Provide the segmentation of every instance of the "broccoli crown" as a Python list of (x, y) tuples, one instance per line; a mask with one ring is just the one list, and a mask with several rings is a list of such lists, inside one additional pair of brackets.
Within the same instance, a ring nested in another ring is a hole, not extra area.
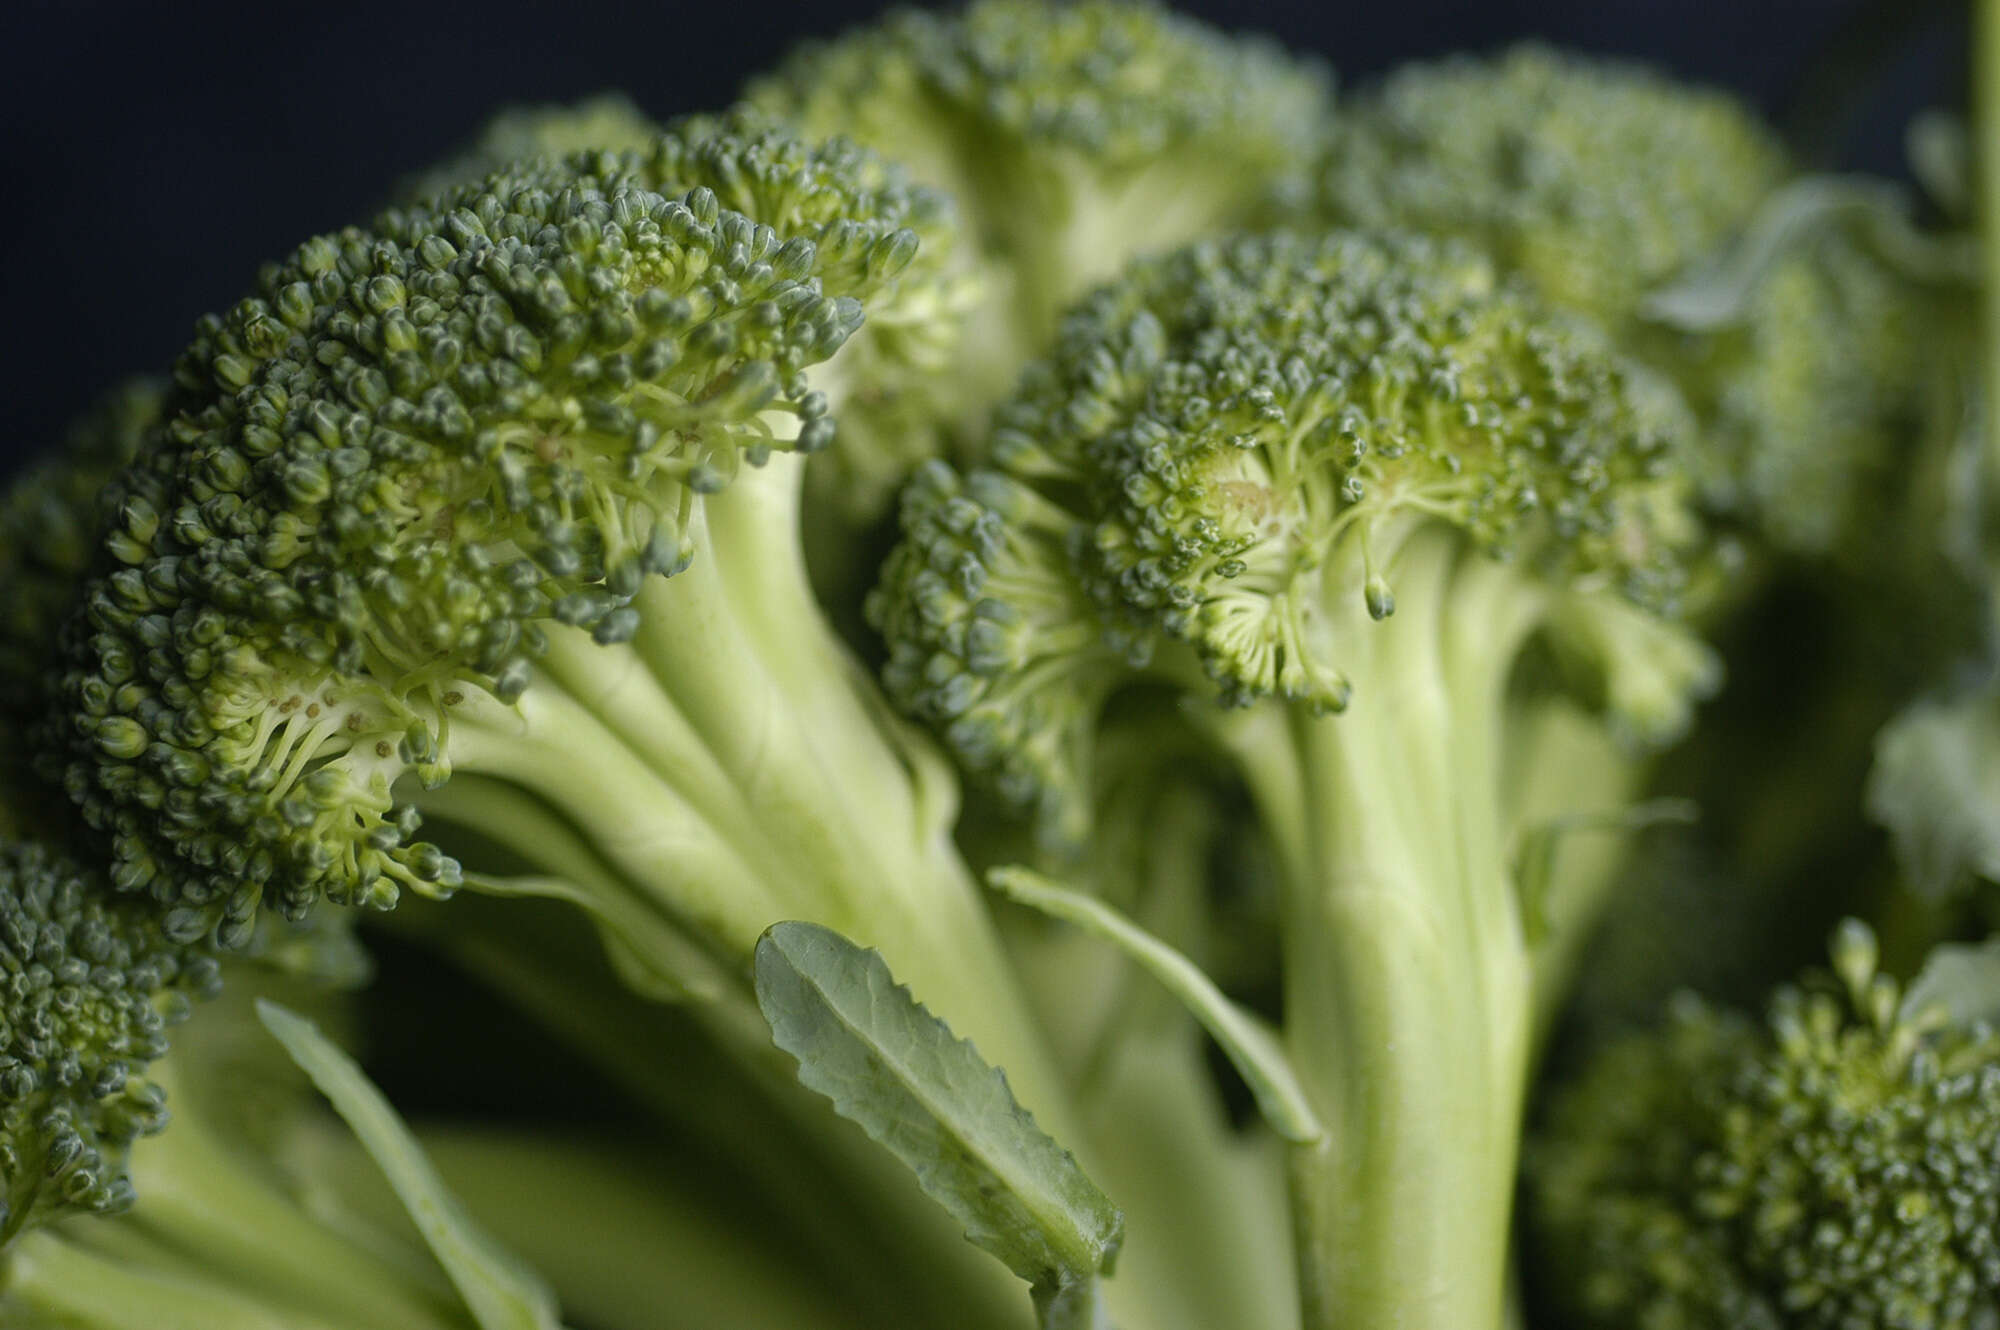
[(841, 134), (876, 148), (959, 201), (974, 241), (965, 258), (987, 304), (947, 382), (935, 389), (931, 428), (886, 435), (878, 473), (897, 480), (943, 448), (942, 437), (970, 434), (1025, 361), (1045, 350), (1065, 305), (1139, 253), (1162, 251), (1253, 219), (1276, 177), (1302, 168), (1323, 139), (1330, 98), (1324, 73), (1265, 42), (1228, 35), (1149, 4), (987, 0), (947, 14), (904, 10), (832, 42), (808, 46), (747, 91), (752, 103), (811, 134)]
[(1725, 240), (1744, 224), (1785, 172), (1785, 159), (1773, 136), (1741, 104), (1723, 94), (1677, 85), (1637, 65), (1567, 54), (1530, 44), (1487, 58), (1465, 56), (1407, 66), (1347, 104), (1317, 175), (1294, 202), (1339, 225), (1404, 228), (1464, 238), (1486, 250), (1507, 272), (1522, 275), (1551, 303), (1589, 313), (1615, 327), (1634, 315), (1646, 293)]
[[(137, 452), (142, 434), (159, 419), (164, 385), (139, 379), (118, 388), (71, 427), (58, 452), (17, 477), (0, 501), (0, 603), (0, 750), (22, 754), (26, 735), (48, 703), (50, 665), (61, 623), (97, 553), (100, 492)], [(23, 776), (18, 759), (7, 768), (10, 784)], [(20, 804), (25, 792), (10, 789), (7, 805)], [(0, 807), (1, 817), (20, 808)]]
[(1835, 935), (1836, 978), (1818, 973), (1777, 992), (1761, 1025), (1687, 996), (1676, 1003), (1666, 1028), (1613, 1043), (1555, 1099), (1529, 1156), (1531, 1209), (1550, 1280), (1589, 1324), (1655, 1330), (1721, 1326), (1797, 1330), (1865, 1325), (1920, 1330), (1986, 1325), (2000, 1285), (2000, 1043), (1984, 1023), (1948, 1023), (1936, 1008), (1912, 1011), (1892, 980), (1876, 972), (1873, 935), (1851, 920)]
[(1181, 150), (1232, 151), (1270, 163), (1285, 162), (1320, 135), (1327, 94), (1325, 76), (1266, 41), (1230, 36), (1151, 4), (1098, 2), (1056, 6), (1031, 0), (982, 0), (952, 13), (899, 9), (877, 24), (831, 42), (805, 45), (748, 91), (750, 100), (813, 132), (850, 132), (895, 154), (896, 144), (934, 131), (939, 113), (966, 117), (989, 147), (1014, 145), (1073, 152), (1107, 174), (1139, 167)]
[(891, 305), (929, 270), (914, 262), (936, 201), (851, 144), (815, 148), (741, 122), (692, 122), (642, 154), (537, 162), (358, 228), (316, 238), (262, 274), (256, 294), (202, 325), (179, 365), (169, 418), (114, 490), (105, 561), (65, 631), (63, 706), (49, 743), (71, 796), (110, 843), (115, 884), (159, 898), (177, 937), (216, 927), (232, 946), (246, 940), (260, 899), (296, 918), (318, 898), (387, 906), (401, 886), (449, 888), (458, 866), (434, 847), (409, 841), (417, 818), (389, 789), (405, 770), (438, 782), (449, 711), (473, 689), (508, 702), (525, 686), (550, 624), (575, 625), (607, 643), (631, 637), (641, 580), (684, 566), (701, 499), (776, 449), (818, 450), (834, 435), (826, 398), (803, 373), (844, 346), (871, 300)]
[(622, 94), (606, 93), (573, 104), (514, 107), (495, 114), (455, 157), (406, 181), (398, 193), (399, 201), (415, 203), (478, 181), (513, 164), (536, 158), (561, 157), (584, 151), (640, 151), (654, 143), (661, 128)]
[[(1831, 562), (1869, 581), (1898, 583), (1925, 593), (1924, 580), (1950, 576), (1948, 547), (1956, 524), (1951, 509), (1975, 488), (1961, 474), (1978, 337), (1968, 292), (1909, 273), (1864, 225), (1822, 224), (1792, 242), (1755, 277), (1727, 326), (1683, 346), (1682, 380), (1698, 410), (1714, 422), (1706, 434), (1710, 485), (1720, 505), (1741, 513), (1771, 545), (1787, 553)], [(1895, 227), (1899, 244), (1927, 244), (1900, 219), (1870, 218), (1880, 228)], [(1958, 608), (1939, 606), (1939, 618)]]
[(1718, 435), (1724, 473), (1739, 480), (1745, 504), (1758, 515), (1760, 527), (1781, 547), (1824, 554), (1854, 530), (1856, 516), (1870, 490), (1890, 487), (1898, 459), (1899, 424), (1915, 425), (1913, 391), (1923, 378), (1923, 319), (1913, 292), (1861, 247), (1837, 235), (1783, 263), (1762, 284), (1735, 339), (1743, 343), (1740, 362), (1719, 388)]
[(1496, 288), (1486, 262), (1454, 245), (1336, 233), (1311, 239), (1282, 234), (1211, 241), (1136, 267), (1073, 311), (1050, 358), (1028, 371), (1016, 396), (996, 413), (986, 470), (963, 478), (934, 466), (904, 496), (904, 541), (887, 564), (870, 612), (891, 647), (884, 680), (899, 705), (939, 726), (964, 763), (996, 779), (1015, 801), (1052, 811), (1077, 809), (1079, 720), (1119, 675), (1154, 661), (1163, 644), (1186, 644), (1225, 704), (1277, 697), (1324, 711), (1347, 703), (1348, 602), (1382, 618), (1395, 602), (1378, 562), (1415, 525), (1443, 523), (1478, 548), (1555, 584), (1612, 588), (1649, 606), (1670, 603), (1684, 575), (1680, 418), (1658, 397), (1632, 388), (1622, 363), (1587, 334), (1548, 320), (1528, 298)]
[(133, 1191), (123, 1169), (130, 1143), (165, 1126), (164, 1094), (144, 1077), (146, 1066), (166, 1053), (166, 1028), (185, 1014), (187, 996), (209, 996), (220, 983), (214, 960), (168, 941), (144, 903), (114, 897), (103, 882), (37, 844), (0, 842), (0, 1094), (0, 1246), (24, 1230), (69, 1213), (110, 1213), (130, 1205)]

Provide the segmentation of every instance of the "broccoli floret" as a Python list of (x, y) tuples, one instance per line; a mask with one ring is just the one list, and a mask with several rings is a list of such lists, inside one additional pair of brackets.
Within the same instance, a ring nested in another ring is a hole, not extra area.
[[(58, 630), (99, 548), (100, 492), (136, 454), (142, 434), (158, 421), (165, 384), (137, 379), (116, 389), (71, 428), (56, 453), (13, 478), (0, 504), (0, 662), (0, 751), (24, 754), (27, 736), (51, 702), (50, 673)], [(23, 833), (29, 821), (46, 821), (48, 802), (29, 776), (25, 762), (13, 759), (0, 769), (0, 830)], [(10, 817), (23, 823), (8, 829)]]
[[(320, 902), (388, 908), (405, 889), (446, 895), (468, 877), (494, 889), (561, 890), (594, 911), (636, 981), (675, 995), (731, 989), (759, 932), (787, 916), (826, 922), (894, 954), (901, 973), (1037, 1093), (1037, 1042), (941, 821), (952, 805), (948, 781), (871, 697), (810, 599), (796, 527), (800, 462), (833, 441), (832, 407), (865, 315), (928, 309), (937, 200), (852, 144), (809, 146), (745, 119), (689, 122), (643, 153), (543, 161), (306, 245), (263, 274), (256, 294), (204, 325), (179, 367), (166, 421), (114, 488), (103, 559), (66, 628), (58, 715), (45, 730), (50, 763), (106, 848), (115, 885), (159, 902), (172, 935), (243, 945), (260, 910), (298, 918)], [(892, 363), (900, 334), (866, 352)]]
[(1514, 887), (1503, 785), (1515, 663), (1540, 634), (1603, 674), (1645, 671), (1649, 684), (1599, 680), (1597, 697), (1649, 701), (1624, 727), (1639, 734), (1685, 718), (1685, 694), (1712, 679), (1711, 653), (1668, 615), (1700, 547), (1688, 504), (1685, 417), (1599, 342), (1497, 284), (1472, 251), (1421, 240), (1276, 235), (1213, 241), (1136, 267), (1074, 310), (1055, 348), (996, 415), (984, 470), (961, 476), (935, 463), (905, 492), (904, 537), (871, 604), (892, 653), (884, 676), (898, 704), (935, 725), (959, 761), (1036, 819), (1052, 846), (1087, 840), (1097, 720), (1113, 694), (1137, 682), (1225, 704), (1197, 714), (1245, 776), (1284, 869), (1285, 1037), (1329, 1135), (1295, 1160), (1309, 1324), (1488, 1324), (1498, 1316), (1514, 1134), (1528, 1055), (1531, 955)]
[(1956, 255), (1910, 226), (1886, 186), (1796, 178), (1785, 154), (1749, 109), (1722, 93), (1677, 84), (1639, 65), (1526, 45), (1488, 59), (1462, 56), (1404, 67), (1350, 103), (1317, 167), (1279, 191), (1278, 215), (1355, 226), (1400, 228), (1467, 240), (1551, 303), (1592, 318), (1680, 387), (1701, 418), (1706, 499), (1750, 524), (1776, 550), (1866, 570), (1894, 553), (1908, 586), (1936, 573), (1940, 491), (1960, 485), (1949, 442), (1964, 433), (1966, 356), (1937, 353), (1940, 345), (1966, 345), (1970, 312)]
[(166, 1052), (166, 1030), (187, 1015), (190, 998), (211, 996), (220, 984), (215, 959), (165, 938), (144, 902), (119, 897), (77, 865), (32, 842), (0, 842), (0, 1108), (0, 1249), (32, 1229), (73, 1214), (110, 1214), (130, 1207), (134, 1193), (125, 1162), (133, 1142), (166, 1126), (165, 1093), (147, 1069)]
[(1507, 272), (1522, 275), (1549, 302), (1587, 313), (1615, 331), (1626, 331), (1650, 292), (1732, 238), (1786, 174), (1786, 159), (1774, 138), (1745, 107), (1722, 93), (1679, 86), (1640, 65), (1527, 45), (1490, 57), (1460, 56), (1403, 67), (1346, 103), (1324, 157), (1308, 177), (1288, 184), (1283, 211), (1310, 214), (1338, 225), (1397, 228), (1457, 237), (1481, 247)]
[(1663, 1028), (1614, 1043), (1553, 1100), (1528, 1155), (1533, 1243), (1551, 1291), (1588, 1325), (1653, 1330), (1722, 1326), (1795, 1330), (1863, 1325), (1927, 1330), (1988, 1325), (2000, 1288), (2000, 1141), (2000, 1044), (1990, 1026), (1904, 996), (1894, 981), (1876, 971), (1874, 935), (1850, 919), (1832, 943), (1835, 975), (1814, 974), (1776, 993), (1761, 1024), (1684, 994)]
[[(1329, 109), (1329, 81), (1322, 70), (1263, 41), (1225, 34), (1151, 4), (1101, 0), (1069, 6), (1030, 0), (982, 0), (952, 13), (902, 10), (830, 42), (810, 44), (748, 88), (748, 101), (813, 134), (847, 135), (906, 165), (916, 179), (947, 191), (963, 209), (987, 290), (973, 335), (952, 367), (940, 406), (970, 431), (1027, 359), (1043, 350), (1064, 305), (1140, 253), (1164, 250), (1252, 217), (1274, 178), (1303, 164), (1322, 140)], [(895, 451), (874, 453), (876, 484), (851, 486), (853, 512), (881, 512), (912, 465), (939, 452), (934, 431), (884, 439)]]

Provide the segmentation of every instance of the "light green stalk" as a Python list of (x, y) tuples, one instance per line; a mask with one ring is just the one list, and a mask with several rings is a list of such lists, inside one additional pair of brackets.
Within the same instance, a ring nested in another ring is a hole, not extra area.
[[(1050, 1131), (1063, 1136), (1073, 1121), (1059, 1077), (970, 875), (948, 834), (956, 793), (947, 770), (883, 704), (817, 609), (797, 545), (800, 458), (780, 454), (705, 501), (696, 522), (698, 550), (685, 572), (650, 579), (638, 597), (641, 631), (629, 645), (601, 646), (556, 625), (537, 679), (512, 707), (467, 688), (449, 710), (452, 783), (416, 799), (433, 819), (450, 820), (505, 842), (513, 815), (484, 782), (506, 783), (548, 803), (544, 817), (573, 827), (603, 870), (577, 894), (642, 963), (649, 948), (634, 931), (683, 935), (725, 972), (742, 971), (758, 934), (782, 918), (821, 922), (882, 953), (919, 998), (1007, 1072), (1016, 1092)], [(529, 871), (567, 873), (535, 843), (515, 845)], [(662, 966), (653, 986), (668, 988), (676, 978)], [(469, 775), (486, 779), (456, 793), (452, 785)]]
[(1506, 717), (1506, 670), (1545, 605), (1544, 593), (1514, 571), (1468, 553), (1452, 532), (1420, 531), (1403, 546), (1392, 570), (1402, 608), (1381, 624), (1368, 621), (1358, 595), (1326, 602), (1334, 609), (1352, 600), (1352, 617), (1330, 625), (1355, 688), (1351, 707), (1337, 717), (1271, 709), (1219, 727), (1243, 761), (1284, 859), (1285, 1033), (1289, 1053), (1327, 1135), (1319, 1144), (1294, 1148), (1291, 1174), (1306, 1330), (1494, 1330), (1503, 1323), (1511, 1197), (1531, 1020), (1529, 959), (1507, 852), (1500, 751)]

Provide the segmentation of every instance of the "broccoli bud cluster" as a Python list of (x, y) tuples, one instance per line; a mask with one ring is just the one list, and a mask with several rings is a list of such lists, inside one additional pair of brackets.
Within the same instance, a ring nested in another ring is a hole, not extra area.
[(167, 941), (143, 902), (118, 900), (79, 867), (37, 844), (0, 843), (0, 1186), (0, 1247), (17, 1233), (68, 1213), (112, 1213), (130, 1206), (135, 1196), (123, 1166), (131, 1142), (166, 1126), (165, 1094), (143, 1074), (167, 1049), (166, 1030), (187, 1015), (189, 998), (210, 997), (220, 986), (215, 959)]
[(1587, 1324), (1660, 1330), (1718, 1326), (1946, 1330), (1986, 1325), (2000, 1290), (2000, 1037), (1985, 1023), (1952, 1018), (1938, 1007), (1906, 1001), (1896, 982), (1876, 970), (1875, 938), (1851, 920), (1833, 941), (1835, 974), (1815, 974), (1776, 993), (1761, 1024), (1687, 996), (1675, 1005), (1666, 1028), (1612, 1045), (1553, 1102), (1529, 1162), (1531, 1216), (1544, 1258)]

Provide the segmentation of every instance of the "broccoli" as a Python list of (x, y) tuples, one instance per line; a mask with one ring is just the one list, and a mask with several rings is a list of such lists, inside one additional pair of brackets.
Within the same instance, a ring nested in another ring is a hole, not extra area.
[(1506, 271), (1519, 274), (1549, 302), (1587, 314), (1618, 336), (1632, 331), (1651, 292), (1733, 238), (1787, 173), (1786, 153), (1747, 109), (1723, 94), (1681, 86), (1640, 65), (1526, 45), (1489, 57), (1460, 56), (1406, 65), (1347, 103), (1322, 158), (1279, 190), (1276, 211), (1348, 226), (1405, 229), (1455, 237), (1476, 245)]
[(1602, 697), (1646, 701), (1621, 719), (1631, 734), (1659, 735), (1685, 718), (1684, 692), (1708, 677), (1708, 651), (1668, 616), (1699, 545), (1686, 495), (1684, 418), (1600, 343), (1496, 284), (1489, 264), (1462, 247), (1338, 233), (1318, 240), (1281, 234), (1211, 241), (1135, 267), (1074, 310), (1054, 349), (996, 414), (986, 468), (962, 476), (936, 463), (905, 491), (904, 533), (870, 607), (891, 648), (884, 679), (901, 706), (932, 723), (960, 762), (1033, 818), (1054, 847), (1088, 840), (1094, 730), (1113, 693), (1140, 683), (1219, 702), (1200, 722), (1246, 779), (1283, 868), (1284, 1038), (1328, 1134), (1293, 1160), (1309, 1325), (1498, 1325), (1514, 1140), (1527, 1063), (1533, 951), (1512, 877), (1502, 781), (1511, 719), (1537, 703), (1509, 697), (1515, 664), (1538, 634), (1557, 638), (1603, 676), (1644, 671), (1652, 683), (1606, 683)]
[[(95, 1078), (98, 1105), (79, 1113), (59, 1103), (43, 1120), (67, 1132), (39, 1141), (18, 1129), (37, 1099), (9, 1097), (5, 1139), (10, 1188), (18, 1201), (0, 1260), (0, 1319), (11, 1325), (114, 1330), (140, 1325), (189, 1330), (283, 1325), (308, 1330), (482, 1330), (481, 1301), (514, 1295), (506, 1275), (482, 1284), (474, 1261), (453, 1261), (449, 1244), (473, 1240), (441, 1192), (408, 1209), (424, 1238), (400, 1215), (376, 1224), (332, 1202), (354, 1161), (329, 1157), (323, 1142), (332, 1129), (317, 1118), (307, 1086), (254, 1013), (271, 996), (337, 1011), (324, 988), (248, 962), (189, 956), (175, 970), (148, 959), (106, 921), (135, 905), (34, 846), (9, 846), (0, 862), (11, 954), (29, 915), (40, 925), (36, 963), (14, 971), (58, 994), (83, 995), (64, 1020), (47, 1020), (62, 1001), (9, 1009), (17, 1029), (38, 1018), (69, 1063)], [(222, 994), (175, 1031), (171, 1051), (162, 1048), (158, 1023), (179, 991), (214, 988), (217, 974), (227, 974)], [(37, 1187), (14, 1168), (22, 1149), (41, 1146), (60, 1167)], [(57, 1098), (80, 1099), (77, 1082), (58, 1082)], [(49, 1056), (22, 1039), (10, 1055)], [(65, 923), (76, 952), (61, 956)], [(425, 1242), (443, 1243), (434, 1262)]]
[[(25, 753), (28, 736), (53, 700), (50, 680), (56, 635), (98, 548), (99, 494), (138, 451), (142, 435), (158, 421), (166, 386), (154, 380), (135, 380), (116, 389), (71, 428), (58, 451), (12, 480), (0, 502), (0, 618), (0, 746), (13, 753)], [(29, 820), (45, 822), (60, 815), (60, 798), (51, 799), (17, 760), (0, 769), (0, 832), (23, 834)]]
[(1776, 992), (1761, 1023), (1685, 994), (1673, 1003), (1664, 1027), (1613, 1043), (1553, 1099), (1527, 1153), (1532, 1241), (1551, 1293), (1587, 1325), (1662, 1329), (1723, 1326), (1796, 1330), (1864, 1325), (1933, 1330), (1989, 1324), (2000, 1289), (2000, 1116), (1993, 1107), (2000, 1046), (1984, 1017), (1938, 1004), (1921, 980), (1908, 994), (1877, 969), (1875, 936), (1849, 919), (1832, 939), (1833, 974), (1814, 973)]
[[(1275, 216), (1454, 236), (1473, 244), (1552, 303), (1598, 321), (1631, 353), (1675, 381), (1702, 419), (1704, 498), (1736, 516), (1779, 552), (1867, 569), (1895, 549), (1938, 537), (1918, 507), (1958, 483), (1950, 440), (1960, 437), (1971, 368), (1958, 354), (1920, 354), (1919, 347), (1966, 343), (1968, 261), (1950, 239), (1918, 232), (1886, 183), (1800, 177), (1771, 132), (1730, 96), (1675, 84), (1642, 66), (1526, 45), (1487, 59), (1463, 56), (1403, 67), (1349, 105), (1320, 161), (1276, 191)], [(1909, 587), (1938, 570), (1937, 551), (1905, 547), (1900, 564)]]
[(24, 1233), (71, 1214), (107, 1214), (129, 1209), (135, 1194), (124, 1164), (133, 1141), (159, 1132), (166, 1124), (165, 1093), (147, 1071), (166, 1051), (166, 1029), (187, 1016), (190, 998), (211, 997), (220, 985), (215, 959), (167, 940), (143, 902), (114, 898), (103, 883), (44, 847), (25, 842), (0, 843), (0, 975), (4, 975), (5, 1009), (0, 1095), (0, 1249)]
[(601, 921), (634, 981), (667, 993), (728, 989), (757, 934), (780, 917), (815, 917), (889, 950), (901, 972), (1009, 1066), (1030, 1097), (1060, 1109), (973, 888), (944, 831), (952, 799), (941, 770), (873, 701), (810, 598), (797, 541), (799, 461), (830, 444), (848, 373), (888, 374), (900, 336), (871, 341), (863, 318), (924, 309), (949, 240), (948, 213), (877, 158), (841, 142), (815, 147), (741, 116), (683, 123), (646, 151), (536, 162), (306, 245), (262, 274), (257, 293), (199, 328), (158, 427), (111, 490), (103, 553), (64, 632), (56, 718), (43, 728), (46, 763), (98, 835), (116, 886), (159, 902), (171, 935), (241, 945), (262, 909), (297, 918), (320, 902), (388, 908), (404, 890), (447, 894), (460, 884), (572, 893)]
[[(9, 1325), (594, 1330), (686, 1325), (1084, 1330), (1489, 1330), (1525, 1325), (1993, 1327), (2000, 1286), (1992, 1110), (2000, 943), (1964, 946), (1996, 918), (1994, 835), (1994, 499), (1969, 148), (1932, 124), (1919, 163), (1945, 210), (1921, 215), (1886, 181), (1810, 174), (1744, 104), (1628, 63), (1531, 46), (1410, 64), (1337, 100), (1319, 63), (1136, 0), (975, 0), (948, 12), (903, 11), (797, 50), (720, 111), (656, 123), (620, 97), (501, 113), (475, 142), (260, 270), (242, 301), (199, 321), (170, 375), (118, 388), (0, 503), (0, 1143), (0, 1322)], [(1763, 1025), (1737, 1015), (1843, 914), (1833, 968), (1781, 991)], [(1689, 981), (1664, 1031), (1625, 1028)]]
[(829, 42), (806, 44), (746, 90), (747, 101), (812, 135), (844, 134), (905, 165), (915, 179), (945, 191), (962, 207), (971, 244), (962, 258), (983, 288), (970, 332), (934, 390), (932, 430), (870, 431), (866, 448), (843, 448), (834, 457), (843, 509), (864, 520), (889, 509), (897, 487), (915, 464), (938, 454), (937, 427), (976, 434), (980, 417), (1052, 335), (1063, 307), (1138, 254), (1167, 249), (1252, 218), (1273, 181), (1308, 160), (1328, 124), (1329, 81), (1321, 68), (1262, 41), (1230, 36), (1150, 3), (1114, 0), (1055, 6), (1031, 0), (980, 0), (954, 13), (905, 9)]

